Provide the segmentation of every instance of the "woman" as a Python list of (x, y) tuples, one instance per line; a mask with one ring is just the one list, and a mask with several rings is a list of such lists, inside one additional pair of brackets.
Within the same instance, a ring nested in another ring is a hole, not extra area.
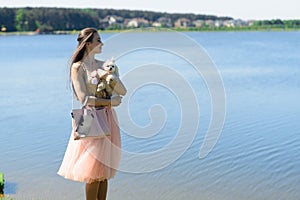
[[(79, 34), (77, 39), (78, 45), (76, 50), (72, 58), (70, 69), (70, 73), (74, 95), (79, 102), (83, 105), (91, 106), (95, 107), (98, 113), (101, 108), (106, 110), (106, 115), (98, 117), (107, 117), (108, 125), (112, 134), (107, 137), (99, 139), (90, 139), (74, 140), (74, 124), (72, 124), (73, 129), (65, 155), (58, 174), (68, 179), (76, 181), (86, 182), (86, 200), (105, 200), (107, 193), (107, 180), (114, 176), (120, 160), (120, 132), (115, 111), (110, 107), (117, 106), (121, 103), (121, 97), (117, 96), (110, 99), (98, 98), (95, 95), (97, 89), (97, 85), (91, 83), (91, 73), (101, 67), (104, 61), (95, 60), (95, 54), (101, 53), (103, 44), (97, 30), (93, 28), (84, 28)], [(119, 94), (124, 95), (126, 94), (126, 90), (120, 79), (114, 88)]]

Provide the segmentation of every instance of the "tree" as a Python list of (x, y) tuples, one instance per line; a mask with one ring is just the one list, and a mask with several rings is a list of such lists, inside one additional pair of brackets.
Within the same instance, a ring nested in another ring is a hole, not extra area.
[(0, 27), (5, 27), (8, 32), (12, 31), (16, 31), (15, 24), (15, 9), (7, 8), (4, 8), (0, 9)]
[(24, 9), (20, 8), (22, 9), (18, 9), (15, 17), (15, 24), (16, 30), (21, 31), (23, 31), (24, 15)]

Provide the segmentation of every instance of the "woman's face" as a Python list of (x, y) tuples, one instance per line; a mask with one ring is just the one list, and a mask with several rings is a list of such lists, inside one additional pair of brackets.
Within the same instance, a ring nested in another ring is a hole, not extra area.
[(89, 52), (92, 52), (96, 54), (99, 53), (101, 53), (103, 44), (100, 37), (98, 33), (94, 33), (92, 42), (89, 42), (88, 45)]

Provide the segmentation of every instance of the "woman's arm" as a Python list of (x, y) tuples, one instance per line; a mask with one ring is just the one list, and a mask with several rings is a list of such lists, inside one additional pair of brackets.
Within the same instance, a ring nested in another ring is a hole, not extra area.
[(86, 100), (87, 96), (87, 90), (86, 85), (84, 79), (84, 74), (83, 67), (82, 67), (80, 62), (76, 62), (78, 63), (73, 63), (72, 67), (71, 68), (71, 76), (72, 84), (75, 95), (81, 103), (82, 104), (84, 104)]
[(118, 96), (113, 97), (110, 99), (98, 98), (93, 96), (89, 96), (87, 100), (87, 105), (89, 106), (93, 106), (97, 107), (102, 106), (116, 106), (120, 105), (122, 97)]

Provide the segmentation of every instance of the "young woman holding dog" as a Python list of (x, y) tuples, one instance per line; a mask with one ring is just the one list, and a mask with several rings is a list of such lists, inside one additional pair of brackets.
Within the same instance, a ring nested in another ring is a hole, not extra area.
[[(103, 44), (97, 30), (93, 28), (84, 28), (79, 34), (77, 39), (78, 45), (72, 58), (70, 69), (70, 74), (74, 95), (81, 105), (92, 106), (96, 108), (96, 110), (103, 109), (107, 110), (105, 111), (108, 123), (111, 133), (111, 135), (107, 137), (98, 139), (92, 139), (74, 140), (74, 135), (72, 134), (71, 135), (63, 161), (58, 172), (58, 174), (64, 177), (75, 181), (86, 182), (86, 200), (105, 200), (107, 195), (108, 181), (106, 181), (114, 176), (118, 167), (120, 159), (120, 148), (121, 144), (120, 139), (120, 132), (116, 115), (116, 113), (112, 107), (120, 105), (121, 101), (121, 97), (117, 96), (110, 99), (106, 99), (95, 97), (97, 85), (91, 84), (90, 75), (92, 71), (96, 70), (102, 66), (103, 62), (95, 59), (95, 54), (101, 53)], [(122, 82), (119, 79), (114, 88), (119, 94), (124, 95), (126, 94), (126, 90)], [(73, 125), (73, 131), (74, 133), (74, 123)]]

